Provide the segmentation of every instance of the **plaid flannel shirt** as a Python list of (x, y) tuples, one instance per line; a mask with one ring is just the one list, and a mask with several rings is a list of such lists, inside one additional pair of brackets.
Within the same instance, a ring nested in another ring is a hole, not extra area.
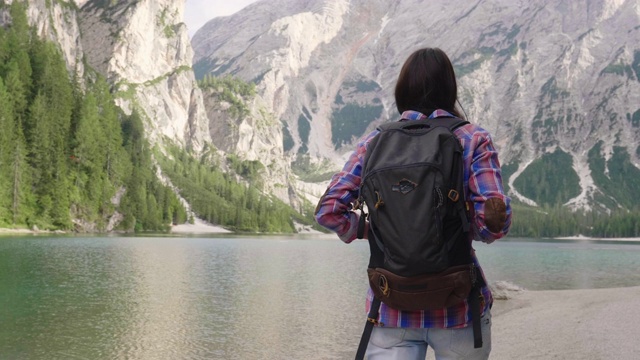
[[(468, 124), (457, 128), (454, 132), (459, 139), (463, 148), (465, 198), (471, 205), (471, 218), (472, 228), (470, 241), (474, 239), (489, 243), (506, 235), (511, 223), (510, 199), (504, 194), (498, 154), (487, 131), (476, 125)], [(316, 219), (319, 224), (335, 232), (343, 242), (350, 243), (355, 239), (360, 215), (352, 210), (352, 203), (357, 199), (363, 163), (368, 144), (374, 136), (378, 134), (377, 130), (361, 139), (341, 171), (333, 176), (327, 189), (316, 209)], [(429, 311), (403, 311), (390, 308), (383, 303), (380, 309), (379, 321), (388, 327), (427, 328), (457, 328), (467, 326), (471, 318), (470, 306), (466, 300), (452, 307)], [(494, 233), (489, 230), (484, 222), (484, 202), (490, 198), (498, 198), (503, 200), (507, 209), (507, 220), (502, 231)], [(437, 110), (428, 116), (415, 111), (405, 111), (402, 115), (402, 119), (411, 120), (453, 116), (444, 110)], [(489, 287), (484, 287), (481, 292), (486, 302), (483, 312), (492, 305), (493, 300)], [(365, 310), (368, 314), (373, 298), (373, 292), (369, 288)], [(474, 252), (472, 258), (484, 277)]]

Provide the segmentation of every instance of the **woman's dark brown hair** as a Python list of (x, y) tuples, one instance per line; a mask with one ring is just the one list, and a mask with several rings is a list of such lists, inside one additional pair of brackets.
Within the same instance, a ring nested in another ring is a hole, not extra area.
[(447, 55), (440, 48), (423, 48), (410, 55), (402, 67), (395, 89), (396, 106), (400, 114), (407, 110), (414, 110), (429, 115), (437, 109), (443, 109), (460, 118), (463, 116), (456, 106), (457, 96), (457, 84), (453, 67)]

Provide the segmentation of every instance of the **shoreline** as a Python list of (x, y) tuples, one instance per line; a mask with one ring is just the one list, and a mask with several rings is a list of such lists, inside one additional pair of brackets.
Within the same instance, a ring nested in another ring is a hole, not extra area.
[[(640, 349), (640, 345), (637, 341), (638, 334), (637, 325), (640, 321), (640, 312), (638, 308), (640, 301), (640, 286), (590, 289), (548, 290), (524, 290), (517, 287), (503, 288), (501, 294), (505, 296), (495, 300), (492, 308), (491, 347), (490, 359), (495, 360), (532, 359), (592, 360), (616, 359), (625, 360), (636, 359)], [(433, 349), (429, 349), (425, 360), (434, 360)]]
[(506, 300), (495, 300), (493, 308), (492, 343), (491, 359), (582, 359), (635, 359), (640, 349), (640, 345), (637, 341), (638, 331), (636, 327), (640, 319), (640, 313), (637, 309), (640, 301), (640, 285), (631, 287), (590, 289), (522, 291), (513, 292)]
[[(223, 227), (216, 225), (210, 224), (200, 219), (195, 219), (194, 224), (182, 224), (171, 226), (169, 234), (185, 235), (208, 234), (233, 234), (234, 232)], [(589, 237), (582, 235), (574, 236), (546, 237), (538, 239), (576, 241), (583, 241), (587, 242), (591, 241), (614, 242), (640, 242), (640, 237), (636, 238), (625, 237), (617, 238)], [(76, 234), (73, 232), (58, 230), (53, 231), (35, 229), (37, 230), (22, 228), (18, 229), (10, 228), (0, 228), (0, 235), (29, 235), (54, 234), (58, 235), (63, 234)], [(324, 235), (336, 236), (334, 234), (325, 234), (305, 227), (298, 224), (296, 224), (297, 235), (314, 235), (320, 237)], [(531, 239), (529, 238), (522, 238), (516, 237), (512, 239)]]
[(629, 237), (614, 238), (589, 237), (581, 235), (576, 236), (558, 237), (549, 238), (547, 239), (559, 240), (582, 241), (608, 241), (629, 242), (640, 242), (640, 238), (627, 238)]
[(196, 218), (193, 224), (186, 223), (172, 226), (169, 232), (171, 234), (182, 234), (186, 235), (191, 234), (214, 234), (229, 233), (233, 233), (233, 232), (220, 226), (210, 224), (200, 219)]
[[(184, 235), (224, 234), (235, 234), (235, 232), (218, 225), (211, 224), (203, 220), (196, 218), (193, 224), (188, 223), (171, 226), (167, 234)], [(71, 234), (79, 234), (74, 232), (58, 230), (54, 231), (34, 229), (22, 229), (0, 228), (0, 235), (24, 235)], [(328, 235), (301, 224), (295, 224), (297, 233), (294, 233), (290, 235), (313, 236), (319, 236)], [(104, 235), (109, 235), (114, 233), (104, 233)], [(256, 233), (256, 235), (263, 235), (259, 233)], [(88, 234), (95, 234), (93, 233), (85, 233)]]

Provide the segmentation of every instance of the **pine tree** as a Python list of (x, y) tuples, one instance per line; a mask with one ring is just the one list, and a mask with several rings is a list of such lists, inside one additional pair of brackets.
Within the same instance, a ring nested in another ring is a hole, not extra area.
[(105, 141), (99, 119), (97, 103), (93, 94), (89, 93), (83, 99), (77, 120), (73, 153), (69, 156), (72, 161), (74, 170), (73, 183), (80, 192), (77, 207), (80, 216), (84, 217), (88, 220), (97, 220), (100, 207), (104, 200), (102, 196), (103, 178), (103, 165), (105, 161), (104, 149)]
[(127, 154), (123, 147), (122, 125), (120, 120), (119, 111), (109, 90), (109, 86), (103, 78), (99, 77), (93, 88), (93, 93), (95, 94), (100, 117), (100, 123), (105, 139), (104, 151), (105, 161), (104, 168), (110, 183), (116, 186), (122, 185), (127, 173), (130, 173), (131, 164)]
[(13, 224), (17, 225), (21, 224), (26, 225), (30, 225), (35, 211), (35, 201), (32, 190), (32, 186), (31, 169), (28, 163), (28, 152), (26, 146), (26, 141), (22, 129), (22, 125), (19, 119), (16, 119), (14, 147), (12, 152), (11, 175), (11, 196), (12, 204), (11, 209), (13, 217)]
[(10, 179), (11, 169), (11, 151), (13, 147), (13, 129), (14, 123), (12, 105), (7, 90), (1, 77), (0, 80), (0, 168), (0, 224), (10, 223), (11, 191), (11, 183)]
[(51, 191), (49, 187), (53, 180), (53, 174), (54, 170), (51, 165), (53, 161), (52, 156), (52, 151), (53, 147), (52, 143), (51, 128), (47, 115), (46, 101), (43, 95), (38, 94), (29, 109), (29, 122), (35, 126), (31, 129), (32, 137), (31, 155), (30, 157), (34, 173), (34, 185), (38, 202), (37, 216), (43, 219), (47, 224), (50, 222), (49, 215), (52, 205)]
[[(3, 63), (8, 64), (11, 59), (15, 60), (19, 68), (19, 72), (22, 83), (31, 86), (31, 79), (32, 73), (28, 51), (31, 43), (31, 30), (29, 26), (26, 11), (26, 6), (23, 2), (17, 1), (13, 1), (10, 8), (11, 25), (6, 35), (6, 41), (4, 47), (6, 51), (3, 55), (8, 57)], [(4, 70), (2, 74), (6, 73)]]

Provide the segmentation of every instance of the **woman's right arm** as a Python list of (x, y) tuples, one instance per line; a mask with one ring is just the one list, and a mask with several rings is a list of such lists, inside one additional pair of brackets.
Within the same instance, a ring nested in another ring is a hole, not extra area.
[(368, 140), (374, 136), (374, 132), (358, 143), (356, 149), (351, 155), (341, 171), (333, 175), (329, 185), (325, 193), (320, 199), (315, 211), (315, 217), (318, 224), (336, 233), (340, 239), (346, 243), (350, 243), (356, 238), (359, 219), (360, 215), (352, 210), (352, 205), (358, 197), (361, 180), (362, 166)]
[(469, 199), (473, 205), (473, 224), (476, 239), (489, 243), (503, 237), (508, 233), (511, 223), (511, 209), (509, 197), (505, 195), (502, 182), (501, 169), (498, 157), (498, 153), (494, 146), (490, 136), (486, 131), (480, 131), (473, 134), (471, 145), (473, 152), (469, 175)]

